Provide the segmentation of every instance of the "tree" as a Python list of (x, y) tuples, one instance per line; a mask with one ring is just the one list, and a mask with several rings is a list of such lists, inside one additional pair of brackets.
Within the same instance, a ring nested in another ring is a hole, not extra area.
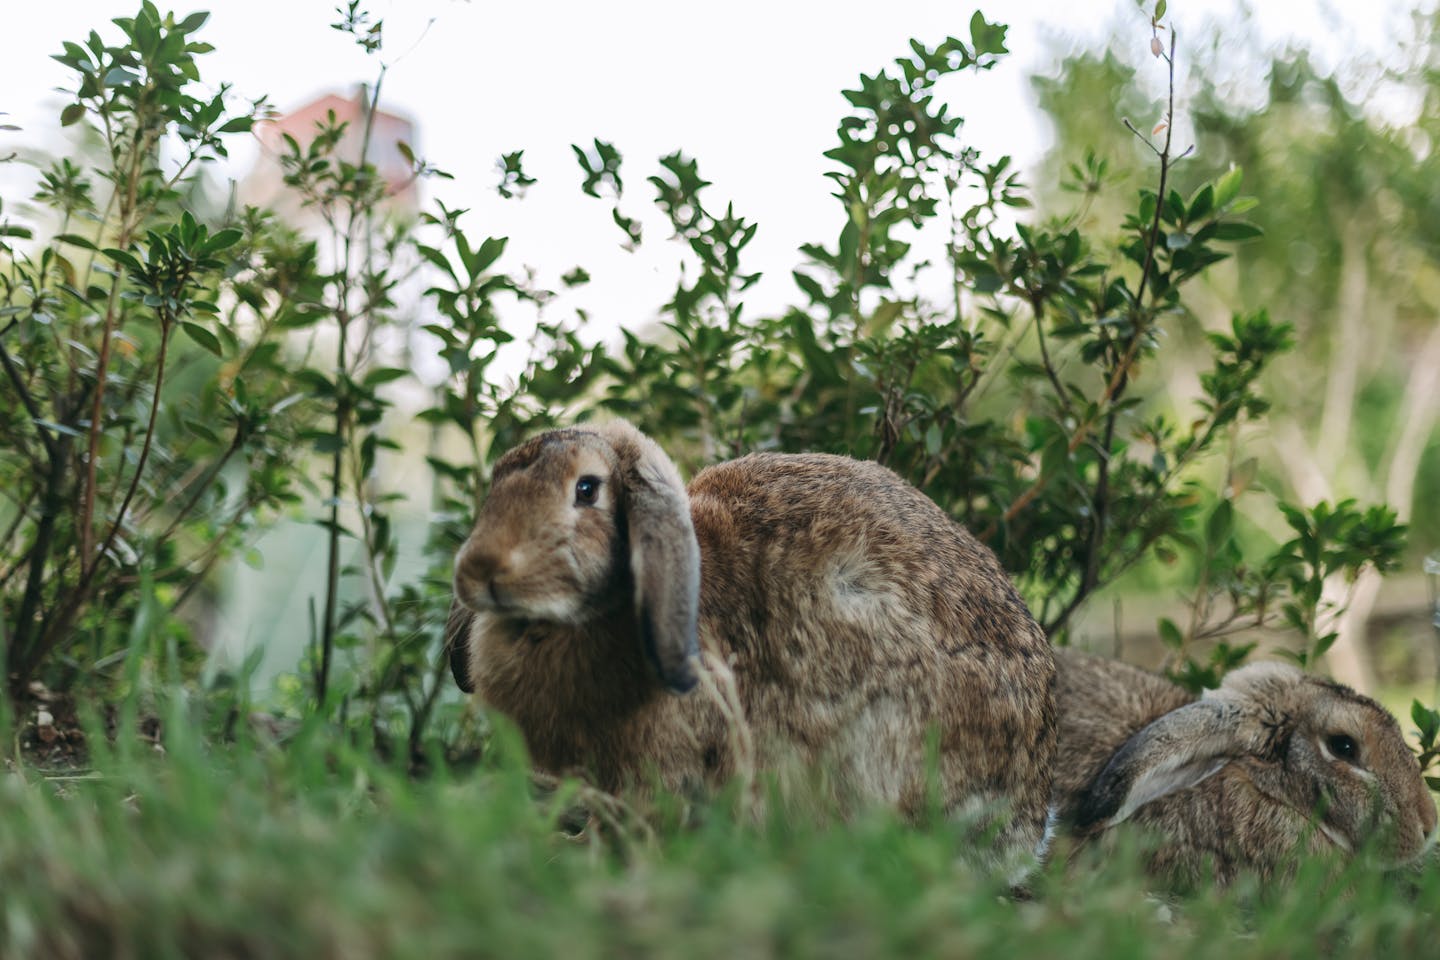
[[(1201, 183), (1235, 164), (1244, 168), (1247, 190), (1264, 199), (1252, 216), (1265, 233), (1237, 252), (1233, 265), (1207, 273), (1194, 302), (1197, 327), (1216, 330), (1233, 310), (1269, 309), (1295, 326), (1297, 349), (1268, 376), (1272, 401), (1263, 466), (1292, 496), (1309, 505), (1346, 496), (1392, 504), (1400, 520), (1434, 532), (1440, 516), (1431, 506), (1436, 479), (1424, 477), (1424, 452), (1440, 417), (1440, 326), (1435, 323), (1437, 271), (1432, 188), (1440, 169), (1428, 156), (1417, 163), (1414, 137), (1436, 130), (1440, 109), (1433, 69), (1434, 28), (1422, 33), (1422, 56), (1387, 79), (1421, 95), (1415, 126), (1391, 123), (1365, 107), (1365, 91), (1347, 87), (1345, 77), (1364, 74), (1347, 68), (1321, 74), (1303, 52), (1288, 51), (1271, 58), (1267, 71), (1237, 66), (1235, 45), (1200, 42), (1208, 53), (1196, 69), (1188, 97), (1196, 154), (1180, 173), (1180, 183)], [(1147, 96), (1136, 85), (1136, 68), (1108, 52), (1067, 58), (1053, 77), (1036, 79), (1042, 106), (1054, 121), (1057, 136), (1047, 164), (1052, 170), (1084, 149), (1093, 149), (1120, 171), (1135, 176), (1142, 156), (1120, 124), (1098, 117), (1111, 107), (1143, 118)], [(1362, 689), (1374, 689), (1374, 673), (1362, 642), (1379, 587), (1379, 574), (1371, 567), (1352, 579), (1338, 573), (1324, 584), (1325, 630), (1339, 633), (1328, 659), (1336, 676)], [(1264, 90), (1247, 89), (1232, 78), (1267, 73)], [(1191, 376), (1182, 362), (1177, 368), (1182, 383)]]

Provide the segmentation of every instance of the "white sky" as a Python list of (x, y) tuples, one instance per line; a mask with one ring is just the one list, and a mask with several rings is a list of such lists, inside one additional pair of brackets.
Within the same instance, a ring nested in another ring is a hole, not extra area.
[[(839, 91), (903, 53), (911, 36), (933, 44), (950, 33), (968, 39), (969, 3), (875, 0), (680, 2), (576, 2), (572, 0), (373, 0), (372, 12), (386, 20), (384, 60), (390, 64), (382, 105), (416, 118), (420, 152), (456, 179), (430, 185), (431, 196), (473, 211), (462, 221), (471, 234), (511, 236), (505, 263), (537, 266), (541, 283), (555, 287), (560, 274), (580, 263), (596, 281), (564, 302), (591, 310), (596, 333), (653, 318), (672, 285), (678, 252), (644, 182), (659, 156), (678, 148), (699, 159), (710, 205), (734, 200), (737, 212), (761, 223), (744, 265), (767, 276), (748, 298), (751, 309), (772, 310), (799, 298), (789, 277), (801, 242), (832, 241), (840, 224), (822, 159), (846, 106)], [(1007, 150), (1025, 165), (1043, 150), (1045, 132), (1025, 78), (1061, 52), (1121, 30), (1121, 42), (1148, 48), (1147, 19), (1133, 0), (992, 0), (982, 7), (990, 18), (1009, 21), (1012, 56), (987, 76), (965, 76), (950, 83), (954, 111), (967, 119), (966, 136), (991, 157)], [(212, 17), (199, 36), (218, 48), (201, 59), (201, 75), (211, 84), (226, 80), (247, 97), (267, 94), (280, 109), (295, 108), (318, 94), (373, 78), (378, 65), (328, 25), (335, 20), (333, 0), (212, 0)], [(0, 156), (20, 144), (64, 150), (55, 119), (63, 99), (52, 91), (71, 82), (64, 67), (49, 59), (64, 39), (81, 39), (93, 26), (112, 39), (109, 17), (133, 14), (139, 0), (9, 1), (0, 48), (0, 109), (26, 130), (0, 136)], [(1329, 59), (1347, 51), (1375, 50), (1406, 28), (1403, 0), (1257, 0), (1246, 22), (1235, 0), (1171, 0), (1168, 17), (1189, 37), (1217, 17), (1235, 36), (1272, 42), (1297, 37)], [(623, 211), (646, 224), (646, 242), (639, 255), (622, 252), (608, 203), (583, 197), (570, 145), (597, 136), (614, 142), (626, 157)], [(524, 148), (527, 171), (540, 180), (523, 202), (500, 200), (493, 191), (498, 154)], [(0, 164), (0, 191), (11, 214), (29, 192), (26, 171)], [(247, 138), (235, 138), (233, 175), (242, 174), (254, 151)]]

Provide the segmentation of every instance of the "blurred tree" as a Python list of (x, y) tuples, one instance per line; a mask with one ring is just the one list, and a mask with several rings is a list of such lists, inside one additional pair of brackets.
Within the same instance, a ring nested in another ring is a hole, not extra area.
[[(1422, 465), (1440, 415), (1440, 210), (1440, 161), (1428, 148), (1440, 129), (1440, 74), (1437, 70), (1436, 19), (1416, 17), (1422, 28), (1408, 59), (1400, 56), (1390, 70), (1353, 62), (1326, 73), (1303, 52), (1284, 51), (1262, 68), (1253, 60), (1264, 55), (1214, 37), (1201, 46), (1182, 114), (1188, 113), (1197, 150), (1176, 172), (1183, 189), (1214, 178), (1232, 163), (1243, 167), (1247, 190), (1265, 199), (1252, 216), (1265, 235), (1237, 251), (1232, 264), (1208, 272), (1192, 299), (1193, 328), (1220, 329), (1233, 313), (1265, 308), (1296, 328), (1297, 350), (1272, 368), (1270, 395), (1274, 402), (1262, 465), (1287, 491), (1306, 504), (1348, 496), (1386, 502), (1423, 532), (1440, 522)], [(1121, 117), (1147, 118), (1160, 109), (1137, 83), (1137, 69), (1111, 50), (1065, 58), (1053, 75), (1033, 80), (1056, 134), (1041, 183), (1084, 180), (1082, 166), (1067, 164), (1088, 148), (1119, 174), (1143, 179), (1147, 155), (1121, 123)], [(1373, 668), (1362, 641), (1379, 591), (1379, 573), (1370, 567), (1353, 580), (1338, 572), (1326, 583), (1324, 601), (1339, 637), (1328, 656), (1335, 676), (1362, 689), (1374, 688)], [(1372, 107), (1373, 103), (1415, 102), (1414, 117), (1398, 123)], [(1088, 213), (1096, 221), (1120, 216), (1101, 195)], [(1181, 351), (1173, 352), (1180, 384), (1193, 379)], [(1265, 76), (1262, 88), (1234, 78)]]

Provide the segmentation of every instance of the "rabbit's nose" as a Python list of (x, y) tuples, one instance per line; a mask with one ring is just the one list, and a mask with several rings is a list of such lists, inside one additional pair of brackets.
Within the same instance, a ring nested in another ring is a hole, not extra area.
[(491, 545), (471, 541), (463, 547), (457, 561), (457, 583), (471, 588), (477, 592), (490, 592), (490, 582), (507, 571), (509, 564), (508, 553), (496, 549)]

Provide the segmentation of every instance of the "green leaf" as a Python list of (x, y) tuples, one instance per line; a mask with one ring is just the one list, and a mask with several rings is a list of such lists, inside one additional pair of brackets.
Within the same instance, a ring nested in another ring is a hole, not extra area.
[(75, 234), (66, 233), (58, 235), (55, 238), (57, 242), (69, 244), (83, 249), (95, 251), (97, 248), (92, 241), (85, 237)]
[(1183, 634), (1173, 620), (1161, 617), (1157, 624), (1161, 640), (1166, 646), (1176, 650), (1182, 649), (1184, 643)]
[(183, 421), (186, 428), (198, 436), (213, 444), (221, 444), (220, 436), (207, 424), (202, 421), (192, 418), (188, 418)]
[(1215, 229), (1212, 235), (1216, 240), (1233, 241), (1241, 241), (1255, 238), (1263, 235), (1262, 229), (1251, 223), (1240, 221), (1226, 221), (1215, 225)]
[(1165, 16), (1167, 9), (1167, 0), (1158, 0), (1155, 7), (1153, 17), (1157, 22)]
[(400, 379), (409, 375), (410, 371), (402, 368), (382, 367), (368, 371), (361, 382), (367, 387), (373, 387)]
[(832, 385), (842, 383), (841, 374), (831, 353), (821, 347), (815, 335), (811, 319), (803, 314), (797, 312), (791, 316), (790, 327), (808, 369), (818, 384)]
[(67, 126), (72, 125), (80, 120), (84, 115), (86, 111), (86, 106), (82, 103), (73, 103), (66, 106), (61, 112), (60, 121), (62, 126)]
[(1190, 200), (1187, 219), (1192, 222), (1203, 218), (1215, 208), (1215, 189), (1209, 184), (1205, 184), (1197, 190)]
[(209, 238), (203, 245), (201, 249), (201, 255), (209, 255), (228, 248), (237, 243), (243, 236), (243, 231), (233, 228), (228, 228), (220, 231)]
[(467, 266), (472, 277), (476, 277), (492, 265), (503, 253), (508, 241), (507, 237), (493, 238), (484, 239), (477, 251), (473, 261)]
[(38, 419), (33, 421), (36, 426), (50, 431), (76, 437), (85, 436), (82, 432), (71, 427), (46, 420)]
[(1215, 183), (1214, 200), (1216, 208), (1223, 209), (1235, 199), (1238, 194), (1243, 175), (1242, 169), (1237, 166), (1233, 166)]
[(103, 252), (113, 260), (135, 273), (144, 273), (144, 268), (138, 259), (132, 253), (116, 248), (106, 248)]
[(207, 11), (198, 11), (187, 16), (177, 25), (177, 29), (183, 33), (192, 33), (199, 29), (208, 19), (210, 15)]
[(1004, 43), (1008, 27), (1003, 24), (987, 22), (981, 12), (977, 10), (972, 16), (969, 25), (974, 55), (978, 56), (984, 54), (1001, 55), (1009, 53)]
[(931, 423), (925, 433), (924, 439), (927, 455), (934, 456), (939, 453), (941, 446), (942, 438), (942, 434), (938, 423)]
[(123, 67), (116, 66), (108, 71), (102, 81), (104, 86), (109, 87), (119, 86), (138, 81), (138, 75)]
[(1440, 713), (1423, 705), (1417, 698), (1412, 701), (1411, 716), (1418, 729), (1422, 745), (1427, 747), (1433, 745), (1435, 738), (1440, 732)]
[(1154, 217), (1156, 210), (1157, 198), (1154, 193), (1147, 191), (1142, 191), (1137, 215), (1137, 219), (1145, 226), (1147, 230)]
[[(311, 440), (314, 451), (318, 453), (334, 453), (342, 448), (340, 437), (332, 432), (312, 431), (307, 433), (307, 439)], [(348, 531), (341, 530), (348, 535)]]
[(181, 320), (181, 327), (190, 338), (204, 349), (218, 357), (223, 357), (222, 347), (219, 340), (213, 332), (191, 321)]
[(458, 280), (452, 266), (442, 252), (435, 248), (416, 243), (415, 248), (425, 259), (448, 275), (453, 280)]
[(1233, 529), (1233, 502), (1227, 499), (1223, 499), (1218, 502), (1208, 518), (1206, 529), (1207, 540), (1212, 549), (1220, 546), (1229, 540)]

